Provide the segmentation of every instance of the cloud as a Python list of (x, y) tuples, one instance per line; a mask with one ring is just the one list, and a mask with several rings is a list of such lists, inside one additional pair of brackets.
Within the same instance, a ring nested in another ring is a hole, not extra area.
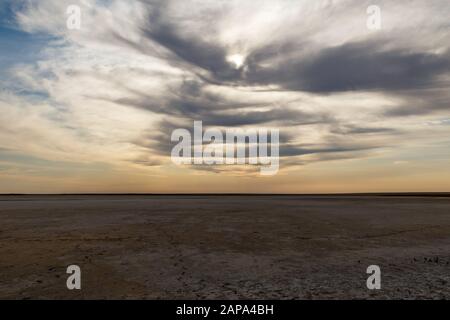
[[(439, 118), (447, 118), (450, 105), (450, 60), (448, 34), (449, 7), (446, 1), (379, 1), (383, 16), (382, 31), (374, 32), (366, 29), (367, 7), (372, 2), (355, 0), (325, 1), (99, 1), (77, 2), (82, 9), (82, 29), (76, 31), (65, 28), (66, 7), (74, 1), (28, 0), (14, 6), (16, 32), (38, 41), (39, 54), (26, 59), (0, 50), (1, 55), (7, 55), (10, 72), (0, 96), (0, 102), (5, 111), (0, 130), (0, 148), (19, 148), (24, 153), (41, 158), (86, 162), (92, 159), (117, 166), (143, 167), (147, 170), (165, 170), (173, 145), (169, 138), (175, 128), (192, 128), (193, 120), (202, 120), (205, 127), (275, 127), (281, 130), (282, 169), (329, 160), (364, 159), (381, 154), (394, 153), (430, 139), (440, 140), (447, 126), (417, 126)], [(242, 65), (235, 65), (229, 58), (234, 55), (242, 57)], [(226, 175), (230, 170), (215, 169), (211, 171)], [(15, 41), (12, 33), (8, 41)]]
[(425, 115), (440, 112), (448, 112), (450, 109), (450, 90), (446, 87), (442, 87), (438, 84), (437, 86), (423, 89), (411, 90), (400, 92), (396, 92), (393, 94), (399, 97), (400, 101), (397, 105), (386, 109), (383, 111), (383, 115), (387, 117), (404, 117)]
[(330, 132), (335, 134), (348, 135), (373, 134), (394, 134), (398, 133), (397, 130), (391, 128), (377, 127), (360, 127), (349, 124), (342, 127), (333, 128)]
[(365, 41), (367, 42), (347, 43), (337, 47), (323, 49), (312, 57), (287, 58), (273, 67), (261, 68), (256, 58), (249, 67), (248, 78), (251, 82), (262, 84), (277, 84), (288, 90), (296, 90), (320, 93), (326, 93), (344, 91), (365, 91), (369, 90), (390, 91), (402, 89), (407, 89), (411, 90), (432, 87), (441, 76), (450, 73), (450, 55), (446, 52), (441, 54), (437, 54), (398, 49), (384, 49), (386, 44), (375, 41)]
[(167, 49), (175, 56), (179, 59), (192, 65), (208, 71), (216, 78), (223, 80), (231, 79), (236, 79), (241, 72), (231, 67), (230, 63), (227, 61), (225, 48), (213, 43), (206, 41), (199, 37), (190, 37), (180, 35), (176, 27), (169, 21), (160, 21), (164, 18), (159, 14), (152, 13), (149, 18), (149, 28), (144, 29), (144, 35)]

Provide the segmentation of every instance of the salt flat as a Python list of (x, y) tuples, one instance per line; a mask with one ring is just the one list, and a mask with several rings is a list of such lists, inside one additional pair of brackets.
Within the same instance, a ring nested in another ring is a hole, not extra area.
[[(73, 195), (60, 196), (0, 196), (0, 298), (13, 299), (93, 298), (102, 299), (336, 299), (414, 299), (450, 299), (450, 197), (444, 196), (249, 196)], [(66, 267), (73, 264), (79, 265), (82, 271), (82, 290), (70, 292), (66, 287)], [(371, 291), (366, 288), (366, 268), (373, 264), (380, 266), (382, 274), (382, 290)]]

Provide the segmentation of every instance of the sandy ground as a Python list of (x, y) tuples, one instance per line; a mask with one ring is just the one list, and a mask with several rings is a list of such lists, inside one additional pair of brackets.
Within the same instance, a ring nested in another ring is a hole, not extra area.
[[(67, 196), (0, 196), (0, 298), (7, 299), (248, 299), (418, 299), (450, 299), (450, 197), (321, 196)], [(82, 291), (69, 291), (66, 287), (66, 267), (73, 263), (82, 268)], [(382, 275), (382, 290), (369, 291), (366, 286), (366, 267), (372, 264), (380, 265)]]

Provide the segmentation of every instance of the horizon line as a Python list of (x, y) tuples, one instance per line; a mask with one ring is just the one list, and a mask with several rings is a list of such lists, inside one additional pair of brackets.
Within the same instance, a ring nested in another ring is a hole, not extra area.
[(441, 196), (450, 197), (450, 192), (359, 192), (350, 192), (348, 193), (0, 193), (0, 196), (430, 196), (434, 197)]

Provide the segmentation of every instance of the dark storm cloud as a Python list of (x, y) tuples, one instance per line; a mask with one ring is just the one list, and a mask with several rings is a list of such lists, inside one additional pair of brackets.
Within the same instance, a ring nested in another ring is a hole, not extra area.
[[(283, 159), (282, 163), (284, 168), (305, 164), (311, 161), (320, 161), (357, 158), (374, 150), (385, 147), (381, 144), (364, 145), (360, 143), (354, 143), (344, 140), (335, 139), (331, 136), (328, 142), (319, 145), (309, 144), (299, 144), (293, 142), (297, 137), (282, 131), (280, 134), (280, 155)], [(159, 122), (149, 129), (138, 139), (132, 142), (137, 146), (149, 151), (153, 155), (167, 156), (171, 154), (174, 144), (171, 140), (171, 135), (174, 130), (180, 128), (184, 128), (191, 132), (191, 137), (193, 137), (193, 123), (186, 119), (176, 121), (174, 120), (164, 120)], [(155, 166), (161, 163), (141, 157), (132, 162), (138, 164)], [(205, 167), (199, 166), (193, 166), (192, 169), (205, 170), (218, 173), (228, 171), (222, 170), (215, 166), (209, 166)], [(314, 160), (300, 160), (299, 156), (314, 155)], [(247, 144), (246, 149), (246, 154), (249, 154), (249, 147)], [(211, 126), (204, 125), (203, 130)], [(203, 146), (209, 143), (203, 140)], [(296, 160), (289, 161), (291, 158)]]
[[(164, 115), (173, 116), (183, 119), (202, 120), (206, 126), (221, 126), (230, 127), (252, 125), (260, 125), (268, 123), (287, 125), (291, 126), (298, 125), (305, 125), (323, 123), (330, 123), (335, 121), (332, 116), (320, 112), (310, 113), (284, 106), (276, 106), (266, 103), (253, 103), (237, 101), (232, 101), (219, 95), (210, 93), (205, 90), (205, 85), (195, 81), (184, 81), (182, 85), (174, 89), (169, 89), (169, 93), (163, 97), (156, 97), (147, 95), (143, 93), (134, 91), (132, 97), (124, 98), (113, 100), (113, 102), (127, 106), (131, 106)], [(246, 109), (255, 107), (261, 108), (265, 109), (261, 111), (248, 111)]]
[(162, 26), (157, 30), (146, 30), (145, 34), (150, 38), (171, 51), (171, 52), (184, 61), (208, 71), (211, 72), (214, 77), (221, 80), (233, 80), (239, 78), (240, 74), (240, 70), (233, 69), (227, 61), (224, 48), (211, 44), (200, 39), (192, 38), (184, 39), (178, 36), (172, 26)]
[[(149, 5), (149, 9), (148, 24), (142, 28), (143, 35), (166, 49), (173, 55), (171, 59), (187, 63), (194, 67), (197, 67), (210, 72), (213, 78), (221, 81), (228, 80), (236, 80), (241, 76), (241, 70), (234, 69), (226, 59), (227, 53), (226, 48), (218, 44), (211, 41), (206, 41), (201, 34), (192, 35), (182, 34), (183, 28), (167, 15), (167, 2), (152, 1)], [(202, 16), (202, 19), (208, 19), (213, 20), (213, 17)]]
[(351, 152), (373, 150), (379, 147), (374, 146), (370, 146), (354, 145), (353, 146), (343, 145), (335, 144), (337, 145), (331, 145), (323, 147), (311, 148), (306, 148), (295, 146), (280, 146), (280, 156), (283, 157), (301, 156), (305, 155), (316, 154), (341, 153)]
[(127, 106), (131, 106), (164, 115), (192, 118), (201, 118), (205, 116), (209, 113), (234, 109), (263, 106), (264, 105), (238, 101), (230, 101), (219, 95), (210, 93), (205, 90), (206, 85), (198, 81), (184, 81), (178, 86), (167, 88), (162, 96), (155, 96), (133, 90), (127, 90), (131, 93), (130, 97), (113, 100), (113, 102)]
[[(274, 53), (273, 48), (269, 47), (266, 54), (261, 48), (255, 57), (250, 56), (250, 63), (246, 81), (257, 84), (277, 84), (286, 89), (322, 93), (365, 90), (372, 90), (389, 91), (403, 89), (418, 89), (431, 86), (440, 76), (450, 72), (450, 57), (448, 53), (442, 54), (436, 54), (420, 52), (414, 52), (404, 49), (383, 49), (386, 43), (373, 41), (366, 42), (347, 43), (337, 47), (323, 49), (313, 56), (292, 58), (288, 56), (284, 61), (278, 62), (272, 67), (260, 67), (259, 57), (264, 57), (261, 62), (269, 63)], [(276, 58), (280, 59), (280, 52), (276, 50)]]
[(144, 149), (152, 151), (152, 154), (155, 154), (165, 156), (169, 156), (174, 145), (171, 141), (171, 136), (173, 131), (179, 128), (189, 128), (193, 125), (185, 121), (162, 120), (149, 129), (145, 132), (137, 139), (131, 142), (134, 144)]
[[(180, 128), (186, 129), (191, 133), (191, 137), (193, 137), (193, 128), (194, 122), (189, 119), (182, 119), (178, 120), (172, 119), (170, 120), (164, 120), (160, 121), (143, 133), (139, 139), (132, 141), (133, 144), (142, 148), (150, 150), (156, 154), (165, 156), (170, 155), (175, 143), (171, 141), (171, 136), (173, 131)], [(281, 146), (287, 146), (296, 137), (280, 131), (279, 140)], [(214, 126), (207, 123), (208, 122), (203, 122), (203, 132), (209, 128), (213, 128)], [(204, 141), (205, 146), (208, 142)]]
[(363, 127), (351, 125), (342, 125), (344, 126), (339, 126), (330, 130), (331, 133), (343, 135), (350, 135), (371, 134), (384, 134), (382, 133), (391, 134), (398, 133), (398, 131), (392, 128), (376, 127)]
[[(316, 52), (309, 50), (310, 54), (305, 54), (305, 49), (314, 46), (310, 43), (300, 43), (292, 39), (280, 40), (273, 39), (265, 45), (250, 52), (246, 60), (245, 68), (236, 69), (227, 60), (227, 48), (212, 40), (207, 41), (203, 33), (198, 34), (186, 33), (182, 26), (167, 13), (167, 4), (158, 2), (150, 5), (149, 24), (141, 29), (144, 37), (162, 46), (171, 53), (173, 62), (184, 62), (186, 68), (194, 72), (198, 68), (208, 72), (209, 77), (203, 77), (203, 81), (233, 85), (277, 85), (286, 90), (302, 91), (318, 93), (327, 93), (364, 90), (392, 91), (402, 89), (415, 89), (432, 86), (438, 77), (450, 72), (450, 56), (448, 52), (441, 54), (428, 53), (417, 50), (396, 48), (394, 40), (388, 38), (347, 43), (334, 47), (316, 48)], [(211, 17), (205, 16), (205, 20), (214, 20), (214, 12)], [(215, 32), (212, 26), (209, 32)]]

